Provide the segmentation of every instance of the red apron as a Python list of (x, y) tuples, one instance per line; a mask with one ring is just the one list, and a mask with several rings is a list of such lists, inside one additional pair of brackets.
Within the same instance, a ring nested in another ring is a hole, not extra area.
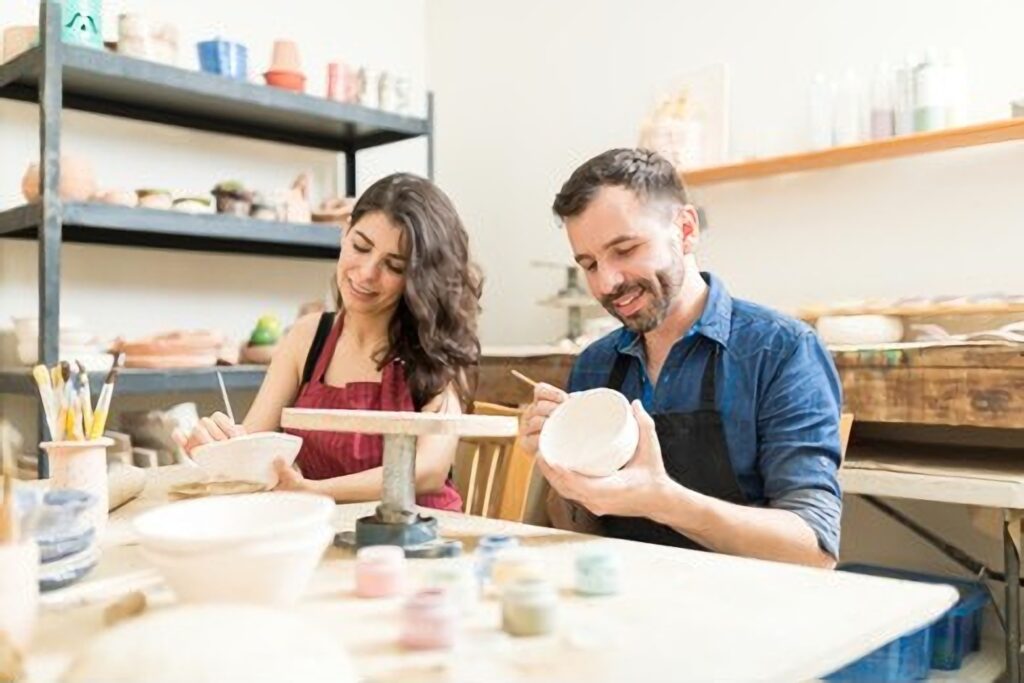
[[(301, 388), (293, 407), (300, 408), (344, 409), (416, 412), (411, 393), (405, 379), (403, 364), (397, 360), (383, 367), (381, 382), (350, 382), (342, 387), (330, 386), (324, 382), (325, 373), (335, 351), (342, 327), (343, 316), (338, 316), (338, 320), (333, 327), (318, 358), (311, 380)], [(304, 438), (297, 460), (304, 477), (315, 480), (330, 479), (382, 466), (383, 440), (382, 435), (285, 429), (286, 432)], [(417, 496), (416, 503), (421, 506), (452, 511), (462, 511), (462, 499), (449, 478), (440, 492)]]

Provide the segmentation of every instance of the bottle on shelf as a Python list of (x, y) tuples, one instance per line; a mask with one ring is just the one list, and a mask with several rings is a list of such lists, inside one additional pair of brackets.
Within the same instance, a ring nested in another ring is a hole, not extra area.
[(835, 101), (835, 107), (833, 121), (833, 137), (835, 145), (844, 145), (855, 144), (863, 140), (863, 114), (864, 110), (861, 83), (854, 69), (848, 68), (839, 84)]
[(903, 64), (895, 71), (894, 114), (894, 132), (896, 136), (906, 135), (914, 132), (914, 110), (915, 106), (914, 93), (914, 73), (919, 60), (915, 55), (908, 55)]
[(822, 73), (815, 75), (811, 85), (809, 101), (810, 127), (810, 136), (809, 145), (812, 150), (826, 149), (833, 146), (833, 114), (836, 91), (836, 85), (827, 79)]
[(871, 94), (870, 123), (869, 129), (871, 140), (877, 140), (894, 136), (895, 118), (894, 102), (895, 98), (893, 72), (887, 64), (883, 63), (878, 66), (872, 83)]
[(946, 70), (936, 50), (928, 49), (924, 60), (914, 69), (914, 131), (921, 132), (938, 130), (947, 127), (948, 102)]

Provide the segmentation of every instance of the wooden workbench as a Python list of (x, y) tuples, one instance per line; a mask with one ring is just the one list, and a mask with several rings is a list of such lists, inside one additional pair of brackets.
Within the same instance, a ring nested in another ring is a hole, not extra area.
[[(514, 639), (499, 630), (499, 603), (487, 598), (467, 619), (455, 651), (410, 653), (395, 645), (400, 600), (361, 600), (353, 596), (353, 560), (347, 551), (329, 549), (304, 601), (291, 610), (335, 634), (339, 643), (348, 649), (364, 681), (529, 681), (718, 680), (804, 680), (822, 676), (899, 636), (931, 622), (957, 599), (950, 587), (909, 583), (622, 541), (599, 539), (550, 529), (439, 512), (442, 534), (463, 540), (469, 549), (483, 533), (511, 533), (539, 552), (563, 591), (560, 626), (553, 636)], [(45, 609), (28, 663), (30, 682), (56, 681), (76, 650), (102, 629), (102, 608), (127, 591), (145, 588), (153, 611), (174, 601), (155, 571), (146, 565), (134, 543), (129, 521), (142, 510), (165, 503), (166, 486), (195, 477), (194, 471), (170, 466), (148, 484), (144, 496), (112, 514), (103, 557), (96, 573), (77, 585), (44, 596)], [(578, 549), (592, 543), (611, 543), (623, 557), (625, 577), (623, 594), (606, 598), (579, 598), (570, 592), (573, 557)], [(371, 511), (373, 504), (339, 505), (335, 522), (339, 530), (351, 529), (356, 518)], [(413, 572), (420, 573), (431, 560), (413, 561)]]

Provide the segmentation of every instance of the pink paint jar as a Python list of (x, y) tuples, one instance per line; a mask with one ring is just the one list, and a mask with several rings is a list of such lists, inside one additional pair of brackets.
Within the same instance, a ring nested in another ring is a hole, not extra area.
[(404, 551), (400, 546), (379, 545), (363, 547), (357, 551), (355, 572), (356, 576), (356, 593), (358, 597), (369, 598), (390, 597), (400, 594), (405, 587), (407, 570)]
[(404, 605), (402, 627), (400, 641), (404, 647), (417, 650), (438, 649), (448, 649), (454, 645), (458, 624), (458, 606), (447, 591), (440, 589), (427, 589), (416, 594)]

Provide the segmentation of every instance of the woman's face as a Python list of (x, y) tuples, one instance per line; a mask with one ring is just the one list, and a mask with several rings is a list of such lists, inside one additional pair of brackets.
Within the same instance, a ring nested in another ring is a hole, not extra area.
[(393, 313), (404, 292), (407, 266), (404, 233), (381, 212), (375, 211), (363, 215), (357, 223), (348, 228), (344, 236), (336, 274), (338, 287), (344, 308), (348, 312), (370, 315)]

